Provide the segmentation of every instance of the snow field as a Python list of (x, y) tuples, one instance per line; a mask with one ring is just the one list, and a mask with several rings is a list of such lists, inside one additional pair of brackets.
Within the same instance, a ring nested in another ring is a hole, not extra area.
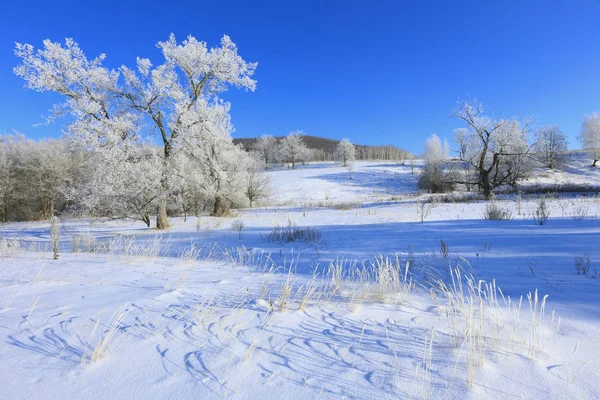
[[(52, 260), (48, 223), (16, 223), (3, 226), (0, 243), (0, 354), (3, 398), (301, 398), (599, 398), (599, 377), (594, 364), (600, 352), (595, 339), (600, 332), (598, 279), (593, 279), (598, 252), (600, 202), (594, 197), (561, 196), (548, 199), (552, 211), (547, 225), (539, 226), (531, 216), (537, 201), (534, 196), (502, 196), (496, 201), (513, 212), (512, 221), (489, 221), (481, 219), (486, 202), (434, 203), (422, 223), (418, 205), (425, 198), (415, 194), (415, 181), (409, 166), (356, 162), (353, 171), (326, 164), (293, 171), (270, 171), (275, 192), (270, 205), (242, 211), (230, 218), (172, 219), (173, 227), (165, 234), (146, 229), (142, 223), (126, 221), (94, 222), (87, 220), (63, 220), (59, 260)], [(265, 240), (275, 227), (286, 227), (290, 221), (301, 229), (311, 226), (321, 234), (318, 241), (289, 243)], [(586, 254), (592, 259), (589, 275), (576, 275), (574, 257)], [(243, 221), (243, 230), (233, 229), (235, 221)]]

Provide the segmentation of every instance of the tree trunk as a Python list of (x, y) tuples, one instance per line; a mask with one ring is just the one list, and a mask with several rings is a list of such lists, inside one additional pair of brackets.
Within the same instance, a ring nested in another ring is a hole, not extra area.
[(482, 186), (483, 192), (485, 199), (490, 199), (492, 194), (492, 191), (490, 182), (489, 178), (489, 174), (490, 173), (486, 172), (482, 175)]
[(166, 142), (164, 149), (164, 157), (162, 166), (161, 187), (162, 192), (160, 198), (159, 209), (157, 217), (157, 222), (156, 227), (160, 230), (167, 229), (169, 226), (167, 215), (167, 201), (169, 193), (169, 164), (172, 152), (171, 144)]
[(147, 214), (143, 214), (145, 215), (142, 215), (142, 221), (148, 226), (146, 227), (150, 227), (151, 223), (150, 219), (150, 215)]
[(216, 196), (214, 202), (213, 207), (213, 211), (212, 216), (220, 217), (225, 216), (229, 214), (229, 209), (227, 201), (221, 198), (220, 196)]
[(157, 218), (156, 226), (158, 230), (166, 229), (169, 227), (167, 215), (167, 203), (166, 198), (162, 198), (160, 201), (158, 213)]
[(48, 214), (47, 212), (48, 208), (47, 202), (45, 197), (42, 197), (41, 201), (42, 219), (45, 220), (49, 219)]

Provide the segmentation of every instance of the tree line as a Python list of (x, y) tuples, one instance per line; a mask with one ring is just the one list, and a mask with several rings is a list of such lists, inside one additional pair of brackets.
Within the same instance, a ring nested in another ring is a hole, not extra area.
[[(416, 158), (414, 154), (404, 149), (392, 145), (378, 146), (354, 144), (355, 150), (355, 160), (362, 160), (401, 161), (404, 161)], [(325, 162), (336, 161), (335, 156), (335, 151), (340, 141), (326, 138), (306, 135), (300, 131), (296, 131), (302, 135), (303, 141), (307, 149), (303, 162)], [(263, 135), (263, 137), (251, 138), (242, 138), (234, 139), (234, 143), (242, 144), (246, 150), (254, 150), (257, 146), (261, 147), (265, 145), (259, 142), (268, 140), (269, 145), (277, 147), (281, 144), (284, 136), (275, 137), (271, 135)], [(286, 162), (281, 157), (277, 156), (270, 160), (271, 163)], [(272, 151), (276, 156), (279, 150), (275, 149)], [(264, 138), (269, 136), (269, 140)]]

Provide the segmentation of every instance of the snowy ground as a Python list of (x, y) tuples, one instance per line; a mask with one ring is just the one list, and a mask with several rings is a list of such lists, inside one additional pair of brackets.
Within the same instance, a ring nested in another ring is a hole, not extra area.
[[(409, 165), (357, 162), (351, 170), (327, 163), (270, 172), (275, 193), (263, 207), (240, 211), (231, 218), (172, 219), (173, 227), (163, 234), (145, 227), (141, 222), (76, 220), (64, 221), (60, 258), (51, 260), (48, 223), (12, 223), (0, 227), (0, 398), (4, 399), (41, 398), (181, 399), (186, 398), (373, 398), (561, 398), (600, 399), (599, 355), (600, 317), (600, 249), (600, 198), (562, 195), (549, 200), (551, 215), (542, 227), (530, 216), (538, 203), (534, 197), (505, 197), (497, 203), (513, 211), (513, 221), (487, 221), (482, 218), (485, 202), (435, 204), (421, 223), (420, 196), (416, 195), (416, 178)], [(595, 184), (600, 176), (577, 157), (561, 172), (539, 171), (531, 182), (549, 185), (557, 183)], [(317, 241), (289, 243), (266, 240), (275, 226), (313, 227), (321, 236)], [(347, 272), (362, 267), (370, 271), (371, 261), (386, 255), (392, 268), (378, 271), (378, 279), (340, 278), (328, 269), (332, 263)], [(472, 274), (476, 292), (461, 298), (457, 289), (446, 295), (432, 282), (431, 273), (452, 287), (451, 267), (461, 268), (464, 292), (468, 292), (465, 275)], [(588, 275), (576, 274), (574, 259), (588, 255), (591, 263)], [(245, 225), (241, 233), (231, 228), (239, 219)], [(399, 271), (399, 282), (389, 277), (392, 270)], [(77, 237), (79, 252), (73, 253), (73, 236)], [(502, 290), (483, 289), (494, 282)], [(405, 272), (408, 258), (413, 282)], [(542, 298), (549, 294), (542, 312)], [(447, 255), (440, 243), (448, 244)], [(93, 246), (95, 253), (83, 252)]]

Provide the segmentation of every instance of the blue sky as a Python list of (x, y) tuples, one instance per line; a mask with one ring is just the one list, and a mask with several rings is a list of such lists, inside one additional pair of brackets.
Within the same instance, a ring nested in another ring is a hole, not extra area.
[(18, 61), (13, 54), (14, 42), (27, 42), (39, 47), (45, 38), (62, 42), (66, 36), (74, 38), (90, 58), (100, 53), (107, 53), (107, 66), (133, 65), (137, 56), (148, 57), (157, 63), (161, 61), (155, 44), (173, 32), (180, 40), (190, 34), (212, 46), (217, 44), (223, 34), (230, 35), (245, 60), (258, 62), (256, 92), (230, 91), (223, 97), (231, 102), (235, 138), (265, 134), (282, 135), (299, 128), (308, 134), (336, 138), (347, 137), (360, 144), (394, 144), (420, 153), (425, 139), (432, 133), (451, 139), (453, 129), (462, 125), (450, 115), (458, 98), (476, 95), (493, 117), (535, 116), (537, 125), (558, 124), (569, 137), (570, 147), (575, 148), (584, 114), (600, 110), (600, 1), (378, 1), (187, 1), (158, 2), (139, 0), (135, 1), (51, 1), (7, 2), (0, 15), (0, 132), (17, 131), (34, 138), (60, 136), (65, 121), (42, 127), (32, 127), (58, 98), (52, 94), (32, 92), (23, 88), (23, 82), (11, 72)]

